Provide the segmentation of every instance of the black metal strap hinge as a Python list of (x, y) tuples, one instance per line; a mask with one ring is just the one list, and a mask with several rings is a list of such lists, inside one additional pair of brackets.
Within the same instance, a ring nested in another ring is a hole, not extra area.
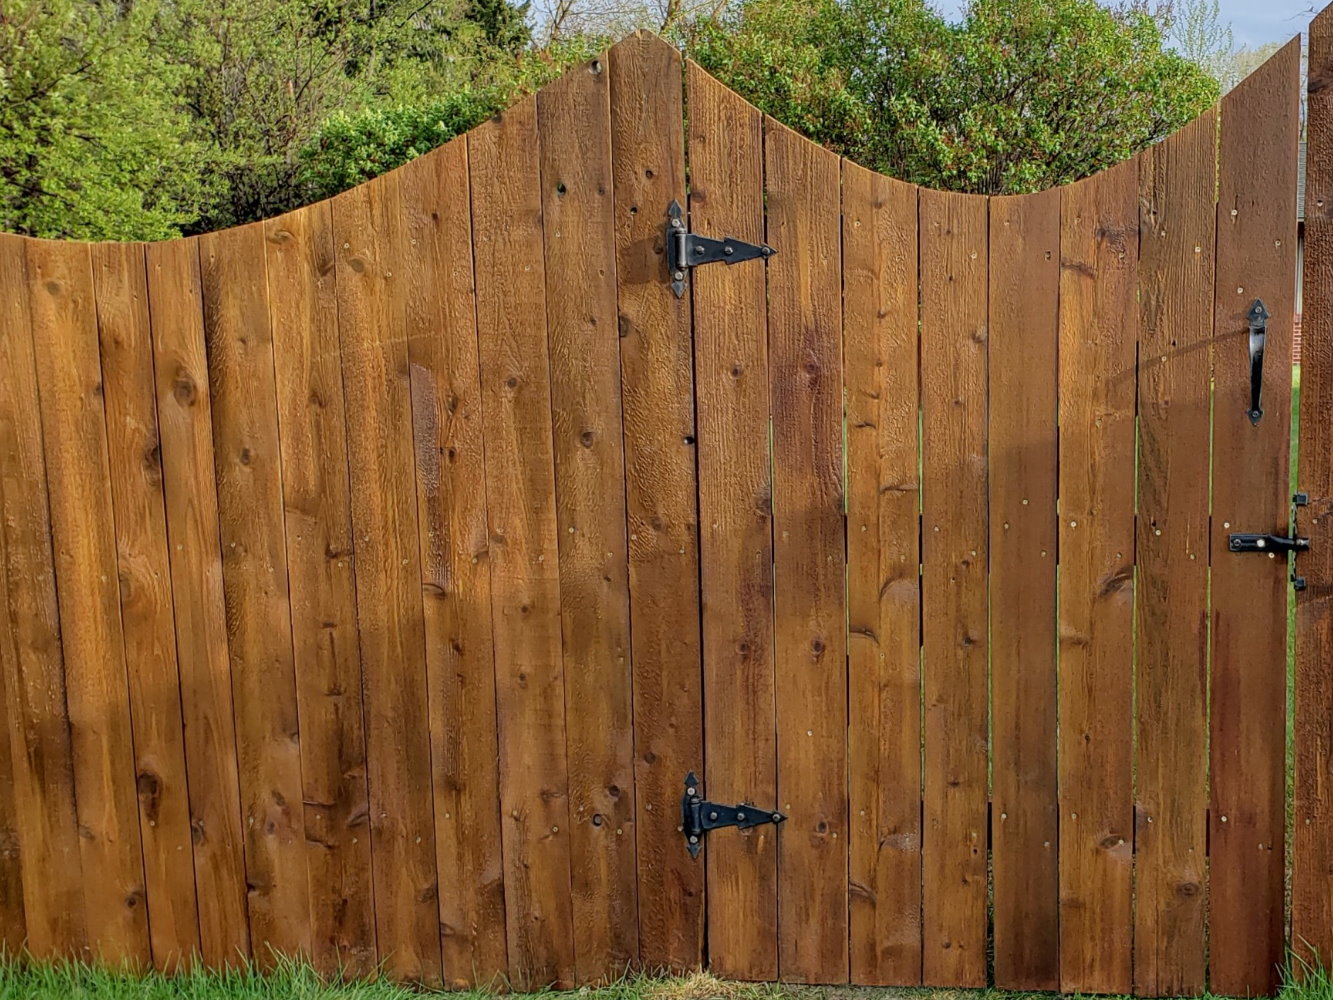
[(667, 255), (673, 290), (678, 298), (684, 295), (686, 273), (688, 269), (709, 263), (722, 262), (730, 265), (758, 258), (766, 259), (778, 252), (770, 246), (753, 244), (730, 237), (719, 239), (697, 235), (688, 231), (684, 219), (684, 212), (679, 202), (672, 200), (667, 211)]
[(697, 858), (701, 849), (703, 835), (710, 830), (731, 826), (746, 829), (769, 823), (782, 823), (787, 817), (775, 810), (766, 810), (744, 803), (734, 806), (727, 806), (703, 800), (700, 784), (694, 772), (689, 772), (685, 779), (685, 793), (682, 799), (682, 829), (690, 855)]
[(1229, 537), (1229, 549), (1233, 552), (1254, 552), (1278, 554), (1284, 555), (1291, 552), (1307, 551), (1311, 545), (1308, 538), (1296, 538), (1264, 533), (1231, 533)]

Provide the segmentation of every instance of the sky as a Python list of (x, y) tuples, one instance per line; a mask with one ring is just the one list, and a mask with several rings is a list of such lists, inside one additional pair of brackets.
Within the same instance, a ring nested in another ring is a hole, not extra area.
[(1311, 6), (1322, 7), (1325, 0), (1219, 0), (1222, 19), (1231, 21), (1235, 42), (1255, 47), (1268, 42), (1285, 41), (1305, 28), (1312, 15)]

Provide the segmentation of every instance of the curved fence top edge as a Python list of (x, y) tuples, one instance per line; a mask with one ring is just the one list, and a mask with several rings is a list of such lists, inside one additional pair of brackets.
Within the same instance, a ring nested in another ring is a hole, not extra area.
[[(612, 50), (632, 44), (658, 45), (671, 49), (683, 73), (697, 72), (715, 85), (727, 90), (762, 119), (765, 134), (776, 129), (824, 155), (839, 159), (846, 168), (863, 171), (896, 186), (964, 199), (1026, 199), (1074, 187), (1123, 170), (1135, 169), (1140, 160), (1155, 149), (1170, 144), (1208, 116), (1218, 119), (1228, 106), (1243, 99), (1251, 90), (1289, 86), (1298, 101), (1301, 58), (1301, 35), (1294, 36), (1225, 95), (1189, 123), (1123, 161), (1069, 183), (1026, 194), (988, 195), (939, 189), (902, 180), (842, 157), (764, 112), (691, 59), (681, 57), (678, 49), (659, 35), (640, 28), (592, 59), (570, 67), (564, 74), (530, 94), (523, 95), (490, 119), (397, 167), (332, 196), (271, 217), (205, 233), (159, 241), (96, 241), (47, 239), (0, 231), (0, 239), (14, 239), (26, 242), (98, 245), (105, 242), (138, 245), (187, 242), (208, 239), (223, 233), (243, 232), (254, 227), (280, 230), (283, 220), (304, 214), (326, 212), (342, 200), (364, 196), (378, 187), (393, 185), (413, 171), (436, 169), (457, 156), (457, 145), (466, 145), (470, 138), (521, 107), (556, 88), (572, 74), (608, 65)], [(1332, 4), (1321, 13), (1333, 11)]]

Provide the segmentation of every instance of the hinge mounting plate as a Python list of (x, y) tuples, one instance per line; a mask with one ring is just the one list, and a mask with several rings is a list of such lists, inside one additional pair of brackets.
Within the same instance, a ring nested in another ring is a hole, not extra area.
[(697, 858), (701, 849), (703, 835), (710, 830), (731, 826), (746, 829), (769, 823), (779, 824), (787, 818), (777, 810), (766, 810), (744, 803), (731, 807), (703, 800), (699, 780), (691, 770), (685, 778), (685, 793), (682, 799), (682, 830), (690, 856)]
[(730, 265), (758, 258), (766, 259), (778, 252), (765, 244), (753, 244), (730, 237), (719, 239), (703, 236), (689, 232), (684, 219), (684, 211), (679, 202), (674, 199), (667, 208), (667, 255), (673, 290), (678, 298), (684, 295), (686, 274), (688, 269), (709, 263), (722, 262)]

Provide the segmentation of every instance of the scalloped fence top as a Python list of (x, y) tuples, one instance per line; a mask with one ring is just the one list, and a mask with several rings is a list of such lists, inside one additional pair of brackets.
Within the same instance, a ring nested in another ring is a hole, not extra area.
[[(80, 244), (0, 235), (0, 944), (11, 950), (171, 969), (304, 955), (324, 970), (434, 984), (573, 985), (609, 980), (629, 969), (701, 968), (736, 979), (1185, 995), (1271, 995), (1286, 953), (1333, 960), (1333, 176), (1333, 14), (1311, 26), (1306, 223), (1297, 226), (1301, 48), (1296, 39), (1197, 121), (1126, 163), (1056, 191), (991, 198), (918, 189), (846, 162), (763, 115), (658, 38), (639, 33), (448, 145), (337, 197), (258, 224), (157, 244)], [(1296, 575), (1294, 763), (1287, 762), (1289, 578)], [(1303, 252), (1304, 361), (1295, 422), (1291, 354)], [(1300, 502), (1291, 521), (1291, 453), (1298, 422)]]

